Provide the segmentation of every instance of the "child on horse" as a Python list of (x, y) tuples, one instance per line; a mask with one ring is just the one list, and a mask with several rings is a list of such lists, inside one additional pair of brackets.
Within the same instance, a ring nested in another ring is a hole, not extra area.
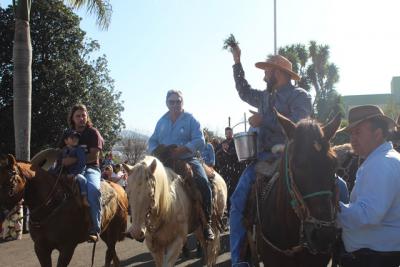
[[(85, 207), (90, 207), (87, 198), (87, 180), (82, 174), (85, 168), (86, 161), (85, 154), (84, 150), (79, 146), (78, 146), (80, 135), (78, 132), (72, 129), (67, 129), (64, 133), (62, 138), (60, 147), (62, 150), (60, 157), (57, 161), (57, 164), (55, 170), (56, 174), (60, 174), (60, 171), (65, 171), (69, 179), (73, 179), (78, 182), (80, 190), (82, 205)], [(72, 157), (77, 159), (76, 163), (68, 166), (62, 166), (62, 160), (67, 157)]]

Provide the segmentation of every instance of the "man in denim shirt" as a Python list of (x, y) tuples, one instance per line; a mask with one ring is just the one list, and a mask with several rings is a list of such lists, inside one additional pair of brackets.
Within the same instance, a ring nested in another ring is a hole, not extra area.
[[(260, 62), (256, 63), (256, 67), (265, 71), (265, 75), (264, 80), (267, 84), (267, 89), (262, 91), (251, 88), (244, 76), (244, 72), (240, 61), (241, 51), (237, 45), (231, 49), (234, 61), (233, 69), (236, 88), (241, 99), (259, 110), (256, 112), (252, 111), (253, 115), (249, 119), (250, 126), (258, 128), (257, 148), (258, 152), (257, 161), (265, 161), (272, 162), (281, 155), (270, 152), (273, 145), (285, 143), (285, 136), (274, 112), (274, 108), (280, 113), (295, 122), (310, 116), (312, 112), (311, 96), (304, 89), (296, 87), (291, 84), (291, 80), (299, 80), (300, 78), (297, 74), (292, 71), (292, 64), (284, 57), (279, 55), (269, 56), (266, 62)], [(246, 206), (247, 197), (256, 178), (255, 165), (255, 161), (245, 169), (231, 198), (230, 223), (230, 244), (232, 265), (237, 265), (245, 260), (240, 258), (240, 250), (246, 235), (246, 231), (242, 223), (243, 213)]]
[(178, 145), (172, 150), (171, 157), (176, 159), (180, 159), (184, 160), (190, 164), (194, 172), (194, 177), (199, 188), (202, 194), (203, 202), (203, 207), (208, 224), (204, 226), (204, 235), (207, 240), (214, 240), (214, 234), (211, 227), (212, 197), (211, 186), (204, 169), (198, 159), (194, 156), (197, 151), (202, 151), (205, 143), (200, 124), (191, 114), (183, 110), (183, 96), (181, 91), (171, 90), (167, 92), (166, 103), (169, 111), (163, 115), (157, 123), (155, 130), (149, 140), (149, 152), (152, 153), (159, 145)]

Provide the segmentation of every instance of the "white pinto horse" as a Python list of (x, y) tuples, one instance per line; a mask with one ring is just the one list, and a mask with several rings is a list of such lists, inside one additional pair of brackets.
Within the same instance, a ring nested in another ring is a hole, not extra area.
[(223, 215), (226, 207), (227, 193), (227, 187), (222, 177), (217, 173), (215, 173), (214, 183), (215, 191), (214, 200), (217, 213), (214, 217), (213, 230), (215, 234), (215, 240), (206, 242), (203, 236), (198, 215), (191, 199), (188, 195), (182, 178), (170, 169), (165, 167), (159, 160), (151, 156), (147, 156), (144, 160), (134, 166), (124, 165), (125, 168), (129, 175), (128, 180), (127, 192), (131, 207), (132, 225), (129, 231), (130, 235), (137, 240), (144, 240), (154, 259), (157, 267), (162, 266), (174, 266), (178, 258), (189, 233), (195, 232), (198, 239), (202, 245), (205, 252), (205, 258), (207, 266), (214, 266), (218, 255), (220, 246), (220, 232), (215, 221), (216, 218), (220, 219)]

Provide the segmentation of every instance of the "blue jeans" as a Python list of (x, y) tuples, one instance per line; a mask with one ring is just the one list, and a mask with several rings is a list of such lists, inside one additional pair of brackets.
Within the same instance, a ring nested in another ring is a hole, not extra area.
[(199, 188), (203, 198), (205, 211), (207, 215), (211, 215), (212, 196), (211, 187), (210, 183), (204, 169), (199, 160), (195, 158), (191, 158), (191, 159), (186, 160), (191, 166), (194, 172), (194, 178), (198, 187)]
[(85, 177), (81, 174), (77, 174), (75, 177), (75, 180), (78, 182), (80, 190), (80, 193), (83, 197), (83, 195), (87, 195), (87, 181)]
[(230, 225), (230, 241), (231, 259), (232, 265), (237, 264), (243, 260), (240, 257), (240, 250), (244, 240), (246, 236), (246, 230), (242, 222), (243, 217), (243, 213), (246, 207), (248, 195), (251, 189), (256, 177), (255, 170), (255, 162), (253, 162), (244, 170), (240, 178), (236, 188), (230, 199), (231, 204), (229, 221)]
[(101, 174), (100, 169), (91, 167), (87, 167), (84, 172), (84, 176), (87, 180), (87, 187), (88, 201), (90, 205), (90, 214), (92, 222), (92, 226), (88, 233), (95, 233), (100, 234), (101, 218), (101, 197), (100, 186)]

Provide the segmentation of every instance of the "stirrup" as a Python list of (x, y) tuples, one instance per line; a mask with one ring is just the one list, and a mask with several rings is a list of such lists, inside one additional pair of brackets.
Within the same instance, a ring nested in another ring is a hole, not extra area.
[(87, 242), (90, 243), (96, 243), (98, 241), (99, 237), (100, 236), (96, 233), (92, 233), (88, 235), (88, 239)]

